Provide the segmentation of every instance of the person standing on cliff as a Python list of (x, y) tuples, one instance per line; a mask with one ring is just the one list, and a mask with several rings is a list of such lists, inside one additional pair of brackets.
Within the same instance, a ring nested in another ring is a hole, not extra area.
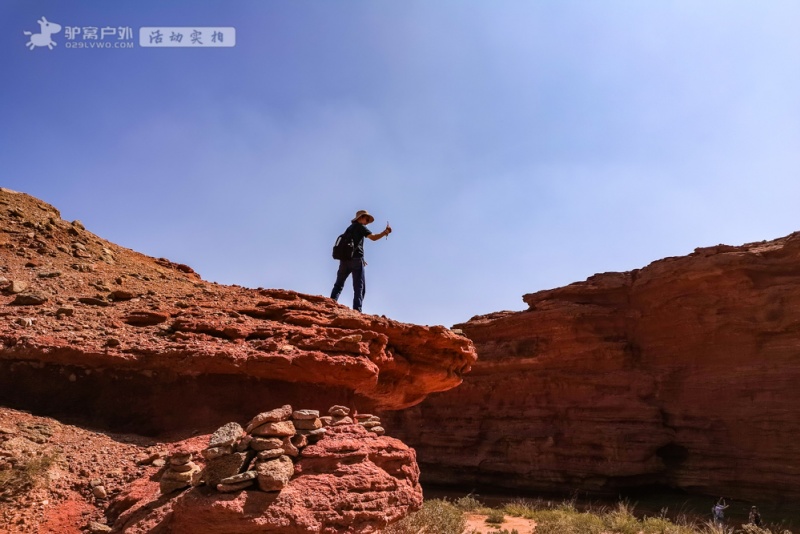
[(364, 268), (367, 264), (364, 259), (364, 238), (367, 237), (374, 242), (388, 235), (392, 230), (388, 223), (383, 231), (374, 235), (366, 226), (374, 221), (374, 217), (365, 210), (359, 210), (344, 233), (351, 237), (354, 244), (352, 258), (339, 260), (340, 262), (335, 283), (330, 297), (337, 301), (348, 277), (352, 274), (354, 294), (353, 309), (361, 312), (366, 289)]

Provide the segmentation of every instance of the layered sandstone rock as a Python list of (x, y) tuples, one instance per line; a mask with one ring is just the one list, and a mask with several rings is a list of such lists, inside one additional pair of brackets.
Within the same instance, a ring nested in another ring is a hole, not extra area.
[[(160, 495), (158, 483), (147, 477), (136, 482), (114, 501), (109, 510), (115, 532), (130, 534), (160, 532), (195, 532), (229, 534), (263, 533), (272, 532), (285, 534), (336, 533), (365, 533), (375, 532), (419, 508), (422, 502), (422, 493), (414, 451), (396, 439), (377, 435), (357, 424), (329, 427), (322, 440), (306, 446), (300, 451), (291, 479), (276, 492), (273, 487), (263, 491), (249, 484), (242, 490), (221, 493), (208, 486), (199, 486), (178, 494)], [(286, 455), (282, 462), (292, 464)]]
[(320, 408), (340, 401), (364, 409), (375, 407), (398, 409), (418, 403), (429, 393), (456, 387), (476, 357), (471, 341), (444, 328), (407, 325), (379, 316), (363, 315), (322, 296), (303, 295), (290, 291), (224, 286), (203, 281), (191, 268), (165, 260), (151, 258), (108, 242), (87, 231), (79, 221), (65, 222), (55, 208), (27, 195), (0, 188), (0, 403), (43, 413), (87, 417), (104, 426), (156, 434), (169, 429), (206, 427), (247, 416), (247, 406), (292, 402)]
[(425, 481), (534, 490), (583, 490), (611, 491), (624, 487), (658, 484), (699, 492), (754, 498), (793, 499), (800, 497), (800, 467), (795, 459), (800, 430), (800, 270), (800, 233), (768, 242), (698, 249), (687, 257), (668, 258), (631, 272), (598, 274), (584, 282), (524, 296), (528, 311), (494, 313), (458, 326), (475, 342), (480, 359), (462, 386), (401, 413), (388, 414), (399, 437), (417, 449)]

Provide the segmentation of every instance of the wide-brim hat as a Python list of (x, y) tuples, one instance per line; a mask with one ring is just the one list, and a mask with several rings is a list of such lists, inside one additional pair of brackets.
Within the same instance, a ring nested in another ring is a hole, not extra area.
[(368, 220), (367, 224), (371, 223), (375, 220), (373, 216), (369, 214), (366, 210), (359, 210), (354, 218), (351, 222), (356, 222), (360, 217), (365, 216), (369, 219)]

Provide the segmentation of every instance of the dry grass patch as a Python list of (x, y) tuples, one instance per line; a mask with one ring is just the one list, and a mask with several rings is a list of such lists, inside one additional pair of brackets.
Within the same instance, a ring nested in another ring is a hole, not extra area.
[(13, 499), (17, 496), (28, 491), (37, 486), (46, 486), (49, 481), (48, 472), (51, 466), (57, 461), (57, 454), (45, 454), (33, 458), (26, 462), (17, 464), (10, 468), (0, 470), (0, 501)]
[(466, 527), (466, 521), (463, 511), (445, 499), (433, 499), (424, 502), (421, 509), (398, 522), (386, 528), (382, 533), (386, 534), (462, 534)]
[[(676, 522), (666, 519), (666, 509), (658, 516), (639, 519), (634, 515), (632, 506), (624, 502), (614, 507), (602, 507), (585, 510), (578, 509), (573, 501), (560, 502), (519, 499), (507, 503), (499, 509), (486, 507), (471, 494), (451, 502), (441, 498), (425, 501), (422, 509), (385, 530), (385, 534), (464, 534), (466, 524), (465, 511), (470, 513), (471, 534), (486, 532), (493, 534), (514, 534), (515, 530), (500, 530), (501, 526), (509, 527), (506, 516), (528, 520), (535, 522), (534, 534), (792, 534), (791, 531), (776, 527), (764, 528), (748, 525), (735, 529), (718, 526), (710, 522), (700, 523), (692, 522), (682, 515)], [(483, 529), (474, 521), (481, 521), (486, 525)]]

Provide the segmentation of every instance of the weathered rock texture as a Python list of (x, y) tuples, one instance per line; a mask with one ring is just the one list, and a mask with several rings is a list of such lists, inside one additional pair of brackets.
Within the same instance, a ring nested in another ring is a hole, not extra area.
[(404, 413), (389, 414), (394, 434), (416, 448), (425, 481), (538, 490), (613, 490), (617, 488), (656, 484), (719, 495), (796, 500), (800, 495), (800, 464), (797, 460), (797, 442), (800, 430), (800, 233), (773, 241), (698, 249), (688, 256), (665, 259), (633, 272), (601, 274), (562, 288), (525, 295), (528, 311), (497, 313), (475, 318), (459, 327), (475, 342), (480, 359), (463, 385), (451, 392), (434, 396)]
[(420, 507), (422, 502), (422, 493), (414, 451), (396, 439), (373, 434), (357, 423), (328, 428), (324, 438), (302, 450), (294, 468), (294, 475), (280, 491), (266, 492), (253, 488), (231, 493), (220, 493), (207, 486), (199, 486), (179, 494), (160, 495), (158, 484), (147, 477), (139, 480), (117, 498), (109, 509), (115, 532), (130, 534), (167, 532), (178, 533), (239, 534), (272, 532), (285, 534), (334, 533), (368, 533), (377, 531)]
[(189, 267), (161, 259), (151, 258), (108, 242), (87, 231), (79, 221), (65, 222), (55, 208), (27, 195), (0, 188), (0, 306), (0, 403), (54, 415), (86, 415), (103, 426), (155, 434), (166, 429), (204, 427), (246, 417), (247, 406), (293, 402), (317, 408), (341, 401), (364, 410), (374, 407), (398, 409), (420, 402), (428, 393), (456, 387), (476, 357), (471, 341), (442, 327), (414, 326), (371, 315), (363, 315), (322, 296), (304, 295), (284, 290), (250, 289), (205, 282)]

